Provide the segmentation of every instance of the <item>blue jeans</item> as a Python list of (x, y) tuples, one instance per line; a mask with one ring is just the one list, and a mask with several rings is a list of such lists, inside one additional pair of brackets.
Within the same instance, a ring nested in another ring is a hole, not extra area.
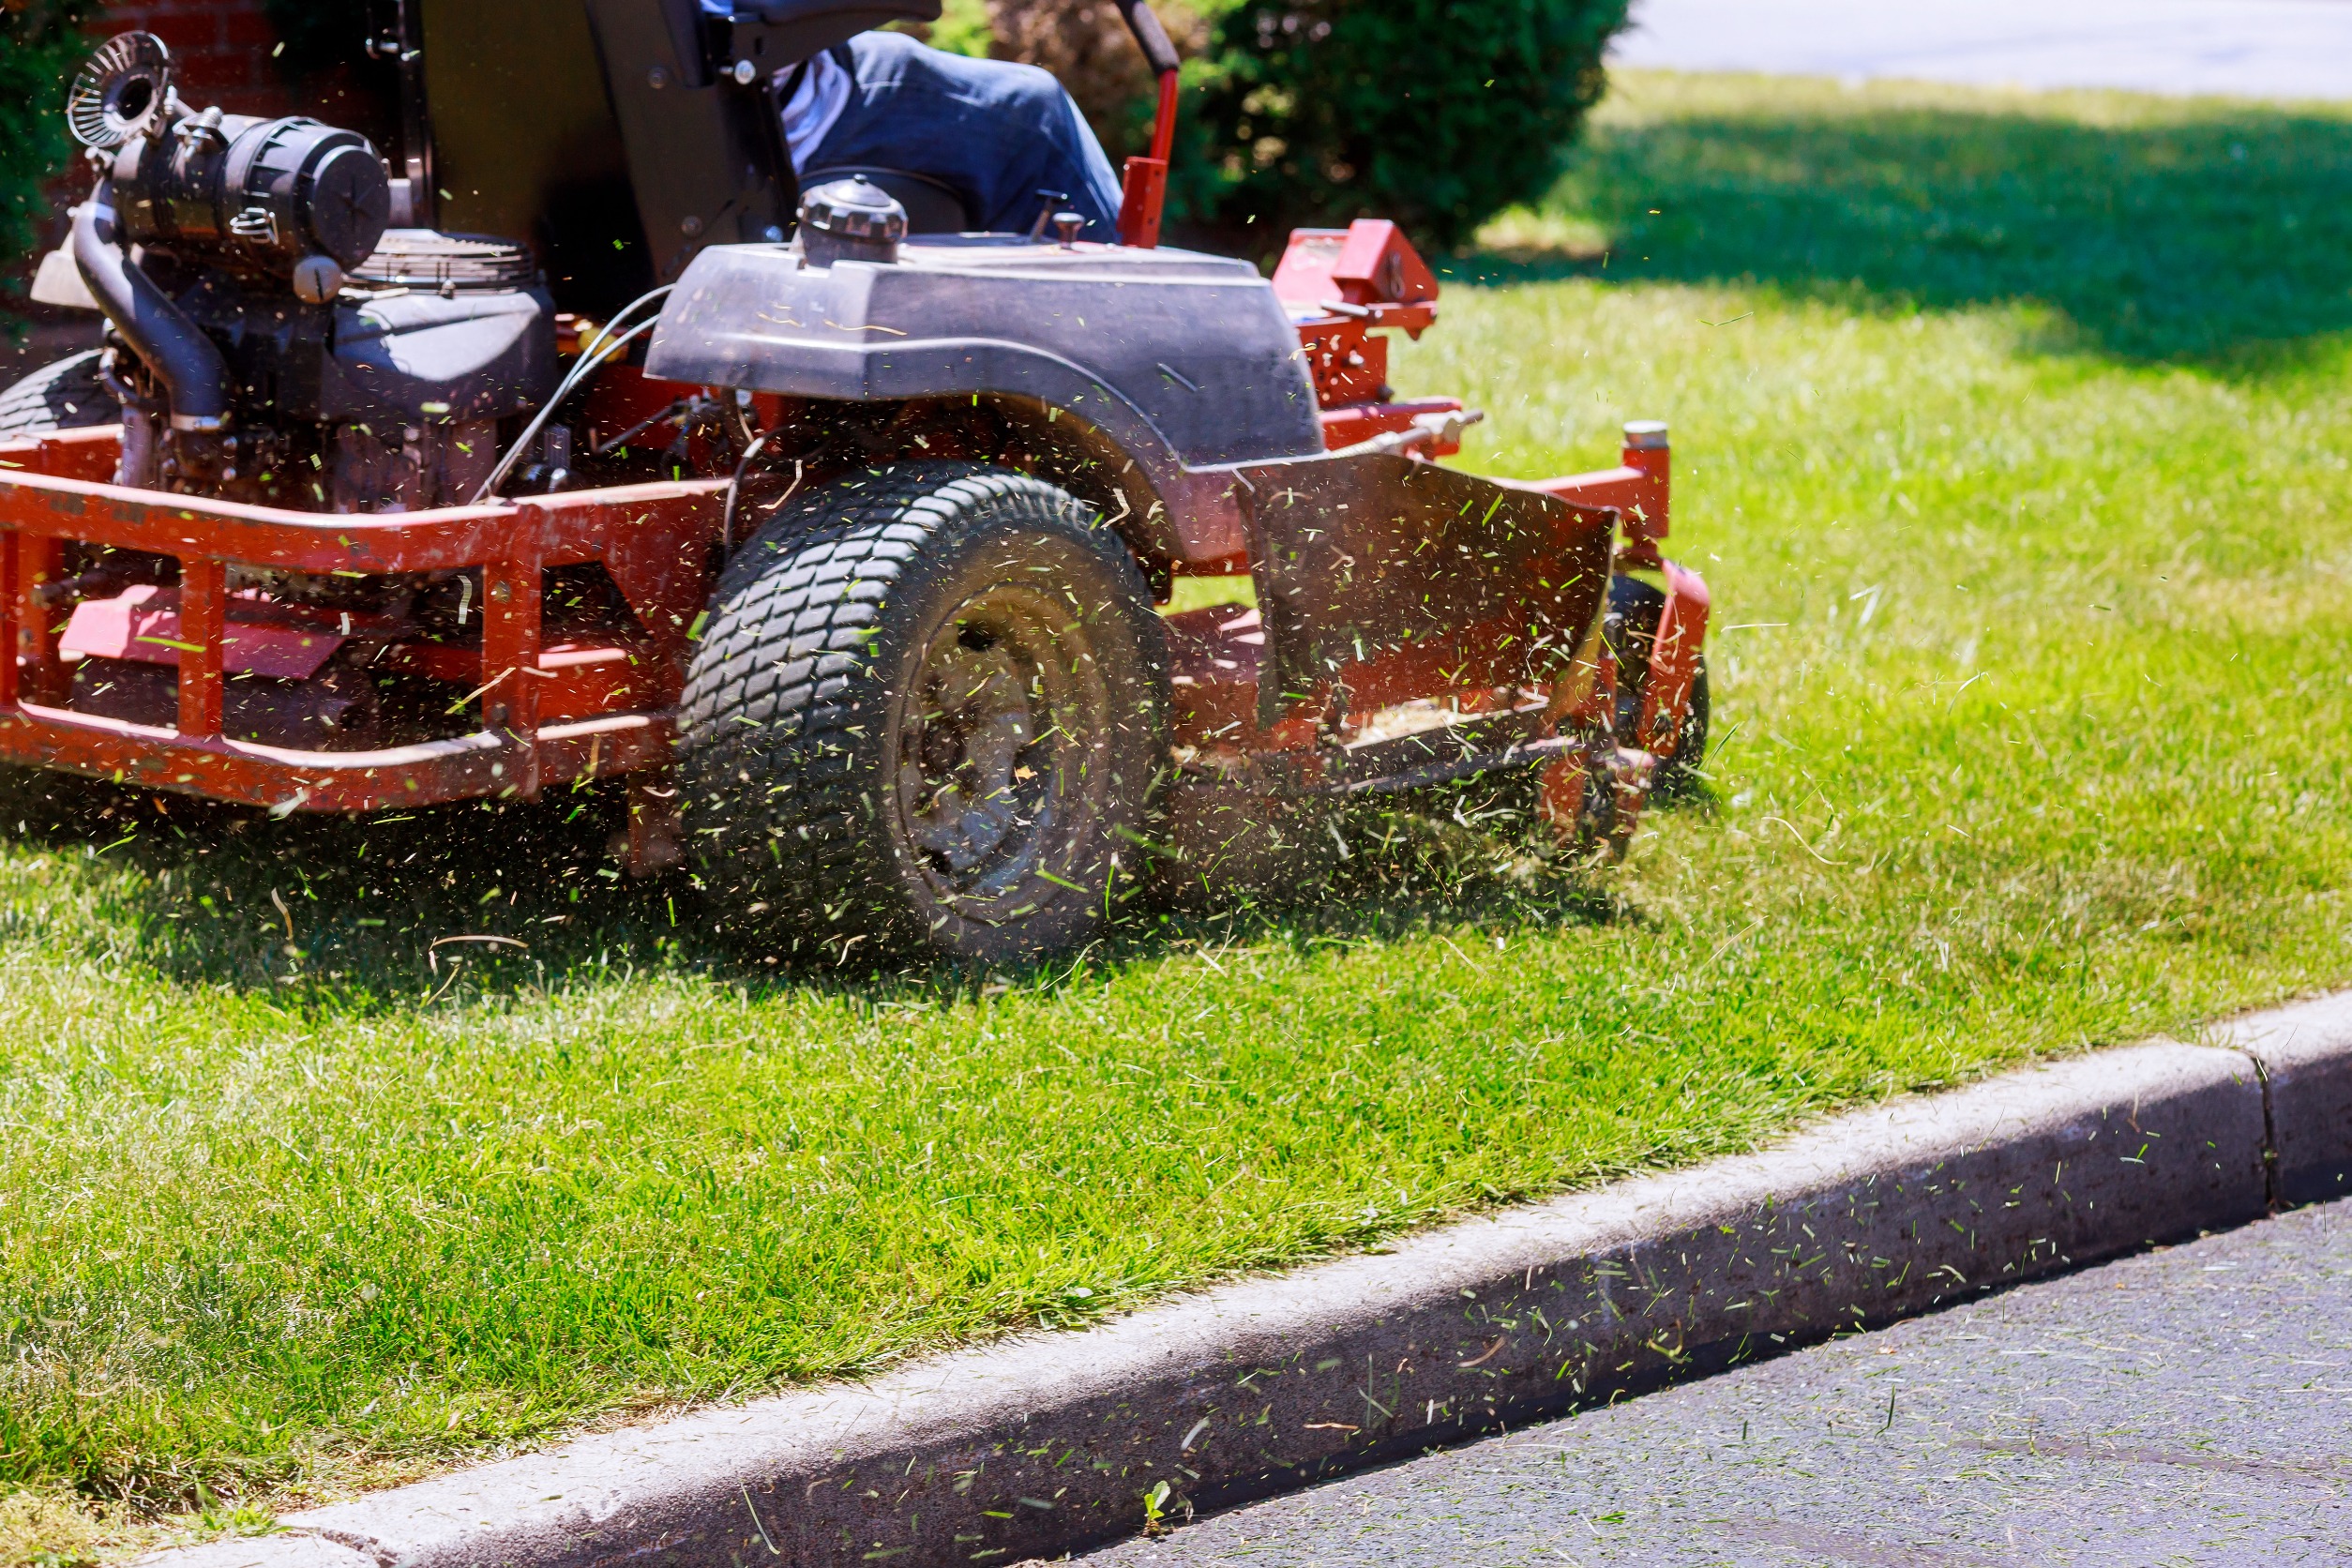
[(1027, 232), (1045, 203), (1040, 188), (1067, 193), (1067, 209), (1087, 216), (1086, 238), (1114, 239), (1121, 191), (1108, 159), (1073, 101), (1049, 73), (1036, 67), (947, 53), (897, 33), (867, 32), (843, 46), (855, 84), (845, 111), (805, 161), (809, 170), (858, 166), (898, 169), (929, 177), (956, 189), (983, 230)]

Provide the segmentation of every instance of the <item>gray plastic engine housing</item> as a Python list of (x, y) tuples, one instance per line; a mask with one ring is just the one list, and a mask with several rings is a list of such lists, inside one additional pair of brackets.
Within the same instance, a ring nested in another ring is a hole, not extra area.
[(331, 369), (322, 386), (317, 416), (330, 420), (384, 416), (446, 421), (501, 417), (535, 408), (552, 393), (560, 376), (552, 306), (542, 287), (453, 294), (413, 292), (336, 306)]
[(1166, 490), (1181, 488), (1185, 471), (1321, 453), (1325, 449), (1299, 337), (1271, 286), (1249, 263), (1177, 249), (1058, 246), (1007, 234), (909, 237), (895, 263), (848, 261), (810, 267), (791, 245), (714, 245), (694, 258), (664, 309), (647, 359), (648, 375), (681, 382), (857, 402), (972, 393), (1027, 396), (1078, 415), (1109, 435)]
[(499, 418), (534, 410), (551, 395), (561, 376), (552, 302), (541, 285), (461, 289), (447, 296), (427, 290), (387, 290), (369, 297), (347, 294), (329, 305), (307, 305), (287, 294), (253, 291), (214, 272), (175, 294), (178, 306), (219, 345), (240, 387), (239, 403), (267, 419), (338, 423), (370, 420), (399, 425)]

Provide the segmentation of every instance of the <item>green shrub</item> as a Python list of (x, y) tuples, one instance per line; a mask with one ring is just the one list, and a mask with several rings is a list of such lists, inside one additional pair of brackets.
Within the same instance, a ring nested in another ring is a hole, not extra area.
[(91, 46), (83, 27), (100, 9), (100, 0), (0, 0), (0, 264), (17, 263), (38, 241), (51, 210), (44, 186), (66, 169), (71, 146), (61, 112), (65, 83)]
[(1291, 225), (1372, 216), (1396, 219), (1420, 244), (1446, 249), (1464, 242), (1485, 218), (1547, 189), (1581, 121), (1605, 88), (1602, 52), (1626, 18), (1627, 0), (1247, 0), (1217, 15), (1206, 56), (1189, 67), (1187, 169), (1174, 173), (1181, 214), (1222, 227), (1249, 224), (1271, 244)]

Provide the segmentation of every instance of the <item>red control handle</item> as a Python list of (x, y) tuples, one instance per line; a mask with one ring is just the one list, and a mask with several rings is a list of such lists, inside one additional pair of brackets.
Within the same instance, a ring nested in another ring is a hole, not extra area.
[(1122, 244), (1153, 249), (1158, 240), (1177, 113), (1179, 60), (1169, 37), (1145, 0), (1118, 0), (1121, 12), (1158, 83), (1158, 99), (1150, 154), (1126, 159), (1118, 228)]

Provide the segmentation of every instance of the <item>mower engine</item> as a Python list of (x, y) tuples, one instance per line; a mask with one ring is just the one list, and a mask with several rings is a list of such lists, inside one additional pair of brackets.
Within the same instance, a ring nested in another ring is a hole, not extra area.
[[(530, 253), (519, 244), (388, 226), (392, 189), (382, 158), (363, 136), (305, 118), (259, 119), (188, 109), (169, 86), (167, 55), (126, 34), (86, 65), (69, 98), (68, 117), (101, 171), (95, 194), (77, 213), (71, 245), (76, 266), (120, 342), (108, 363), (110, 387), (124, 404), (124, 447), (116, 483), (273, 506), (343, 513), (410, 511), (468, 501), (497, 461), (500, 421), (531, 412), (552, 392), (558, 378), (554, 310)], [(344, 593), (330, 582), (278, 585), (308, 596)]]
[[(67, 117), (98, 174), (93, 195), (76, 211), (69, 247), (73, 268), (111, 324), (99, 377), (123, 408), (116, 485), (288, 510), (342, 514), (410, 512), (472, 501), (499, 462), (503, 420), (519, 422), (553, 394), (559, 376), (554, 309), (531, 252), (510, 242), (390, 226), (394, 191), (382, 158), (364, 136), (303, 117), (264, 119), (188, 109), (172, 88), (169, 52), (150, 35), (114, 38), (83, 68), (68, 92)], [(383, 708), (376, 668), (406, 638), (479, 639), (480, 568), (362, 574), (229, 564), (219, 586), (237, 632), (225, 659), (224, 729), (232, 737), (298, 747), (354, 750), (430, 731)], [(68, 701), (80, 711), (140, 724), (167, 723), (174, 710), (185, 580), (178, 557), (116, 545), (68, 544), (39, 600), (74, 607), (57, 645), (72, 668)]]

